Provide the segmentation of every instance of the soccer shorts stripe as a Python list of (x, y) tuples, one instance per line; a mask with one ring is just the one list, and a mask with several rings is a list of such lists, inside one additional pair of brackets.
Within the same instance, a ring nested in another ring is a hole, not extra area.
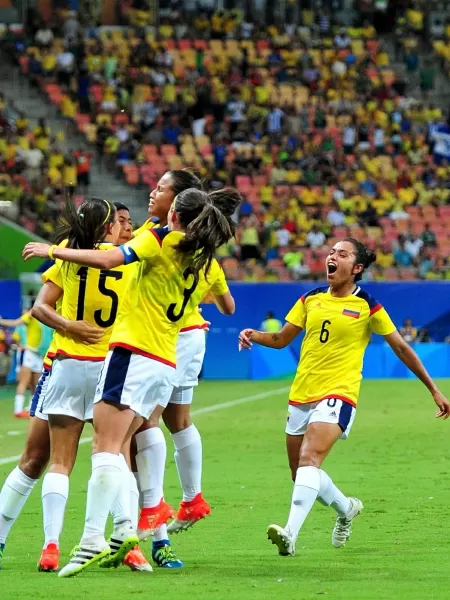
[[(35, 417), (37, 412), (41, 413), (42, 404), (46, 393), (51, 372), (51, 369), (44, 367), (35, 389), (31, 402), (30, 409), (30, 417)], [(39, 414), (38, 416), (43, 417), (44, 415)]]

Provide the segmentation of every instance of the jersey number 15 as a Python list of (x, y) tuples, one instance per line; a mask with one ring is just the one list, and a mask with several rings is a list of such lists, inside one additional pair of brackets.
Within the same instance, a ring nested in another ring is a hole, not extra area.
[[(100, 327), (106, 328), (113, 325), (117, 316), (119, 300), (118, 296), (116, 292), (106, 287), (106, 281), (108, 277), (118, 281), (123, 277), (122, 271), (105, 270), (101, 270), (99, 278), (98, 291), (104, 296), (111, 298), (111, 309), (108, 318), (103, 319), (102, 314), (102, 310), (94, 310), (94, 317), (95, 323)], [(77, 273), (80, 279), (80, 283), (78, 297), (77, 313), (76, 320), (84, 320), (84, 312), (87, 283), (88, 267), (81, 267)]]

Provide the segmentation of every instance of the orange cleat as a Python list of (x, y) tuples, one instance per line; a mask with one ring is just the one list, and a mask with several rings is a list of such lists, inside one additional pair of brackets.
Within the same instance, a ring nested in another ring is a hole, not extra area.
[(211, 514), (211, 506), (206, 502), (201, 493), (198, 493), (192, 501), (182, 501), (179, 509), (174, 520), (169, 525), (167, 529), (168, 533), (177, 533), (186, 530), (192, 526), (198, 521)]
[(150, 536), (161, 526), (167, 523), (169, 519), (174, 516), (174, 509), (162, 498), (160, 502), (157, 506), (149, 508), (142, 508), (137, 529), (137, 534), (140, 540), (145, 540)]
[(142, 551), (139, 546), (135, 546), (132, 550), (130, 550), (123, 561), (124, 565), (129, 567), (133, 571), (150, 572), (154, 571), (151, 566), (145, 557)]
[(38, 565), (38, 570), (42, 572), (54, 572), (58, 570), (59, 560), (59, 550), (58, 546), (54, 543), (48, 543), (47, 547), (43, 548), (40, 559)]
[(17, 413), (14, 413), (14, 418), (19, 419), (29, 419), (30, 417), (29, 411), (25, 410), (22, 411)]

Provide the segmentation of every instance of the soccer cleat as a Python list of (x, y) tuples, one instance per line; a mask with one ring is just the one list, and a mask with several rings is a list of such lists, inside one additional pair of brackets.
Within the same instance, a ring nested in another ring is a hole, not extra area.
[(99, 566), (103, 568), (116, 568), (122, 564), (127, 554), (131, 550), (137, 545), (139, 541), (135, 531), (129, 522), (127, 524), (123, 525), (113, 532), (109, 542), (111, 553), (99, 562)]
[(14, 413), (14, 418), (19, 419), (29, 419), (30, 417), (29, 411), (25, 410), (23, 410), (17, 413)]
[(171, 568), (169, 569), (184, 568), (184, 563), (178, 559), (173, 549), (170, 544), (170, 540), (162, 540), (157, 542), (153, 542), (152, 549), (152, 558), (156, 565), (162, 568)]
[(274, 544), (278, 546), (279, 555), (284, 556), (295, 556), (295, 541), (292, 536), (289, 530), (275, 524), (273, 524), (268, 527), (267, 531), (268, 539)]
[(176, 533), (186, 530), (192, 526), (198, 521), (211, 514), (211, 506), (206, 502), (201, 493), (198, 493), (193, 500), (187, 501), (182, 501), (174, 519), (169, 525), (167, 529), (168, 533)]
[(57, 571), (59, 564), (59, 549), (56, 543), (50, 543), (45, 547), (43, 548), (38, 565), (38, 570), (41, 572), (53, 572)]
[(162, 499), (157, 506), (150, 508), (142, 508), (141, 511), (137, 529), (139, 540), (145, 540), (150, 536), (161, 526), (166, 524), (169, 519), (173, 517), (174, 511), (172, 507)]
[(350, 497), (351, 506), (349, 512), (345, 517), (338, 516), (332, 533), (332, 545), (337, 548), (345, 545), (351, 534), (352, 528), (352, 522), (355, 517), (358, 516), (363, 509), (363, 504), (359, 499)]
[(0, 543), (0, 569), (1, 571), (3, 567), (2, 564), (4, 555), (5, 543)]
[(76, 546), (71, 552), (70, 557), (70, 561), (66, 566), (62, 568), (58, 574), (59, 577), (71, 577), (76, 575), (85, 569), (111, 554), (111, 549), (108, 544), (106, 547), (100, 548), (90, 547), (85, 545), (83, 546)]
[(139, 546), (135, 546), (132, 550), (130, 550), (123, 561), (124, 565), (129, 567), (132, 571), (153, 572), (153, 570), (151, 566), (145, 557), (142, 551)]

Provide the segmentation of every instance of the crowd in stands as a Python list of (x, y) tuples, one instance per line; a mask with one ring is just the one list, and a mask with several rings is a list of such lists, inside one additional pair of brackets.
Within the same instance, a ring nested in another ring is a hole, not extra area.
[[(447, 260), (450, 253), (450, 164), (445, 160), (435, 160), (433, 130), (448, 117), (429, 97), (434, 81), (426, 66), (419, 72), (423, 97), (416, 101), (404, 95), (404, 86), (390, 66), (390, 56), (369, 21), (356, 28), (343, 28), (322, 20), (316, 34), (312, 14), (304, 10), (302, 26), (259, 27), (244, 20), (239, 12), (199, 13), (189, 25), (167, 22), (148, 32), (134, 28), (103, 30), (86, 38), (73, 13), (58, 33), (41, 24), (30, 39), (24, 39), (20, 60), (23, 71), (45, 90), (51, 102), (59, 106), (62, 115), (78, 128), (112, 174), (121, 173), (129, 184), (152, 190), (165, 170), (189, 167), (196, 171), (211, 189), (236, 184), (245, 199), (238, 214), (239, 226), (235, 242), (219, 250), (229, 278), (268, 281), (323, 277), (326, 249), (337, 239), (351, 234), (378, 251), (378, 263), (367, 276), (377, 279), (449, 278)], [(406, 62), (415, 51), (410, 31), (421, 27), (417, 14), (408, 14), (404, 37), (400, 37)], [(64, 176), (66, 163), (55, 165), (62, 178), (49, 183), (51, 188), (77, 179)], [(52, 142), (43, 153), (42, 164), (49, 166), (54, 147)], [(41, 210), (54, 205), (44, 200)], [(26, 174), (36, 172), (26, 163)]]

